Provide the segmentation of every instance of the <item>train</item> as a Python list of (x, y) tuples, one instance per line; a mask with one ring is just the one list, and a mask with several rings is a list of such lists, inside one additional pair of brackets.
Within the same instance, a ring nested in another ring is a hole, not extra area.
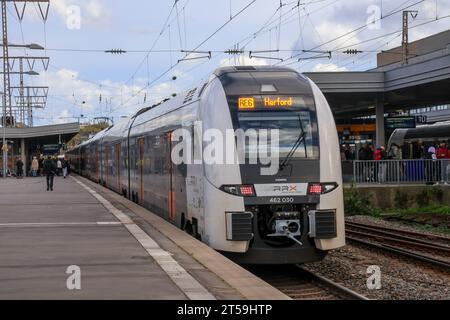
[(391, 135), (388, 144), (389, 147), (394, 143), (400, 146), (404, 145), (406, 143), (414, 143), (421, 142), (431, 144), (435, 144), (441, 142), (450, 142), (450, 122), (444, 122), (442, 123), (438, 123), (431, 125), (422, 126), (414, 128), (406, 129), (395, 129)]
[(415, 159), (423, 157), (423, 151), (421, 151), (421, 146), (425, 147), (425, 151), (429, 149), (427, 148), (432, 145), (437, 146), (441, 143), (445, 143), (450, 146), (450, 122), (443, 122), (431, 125), (427, 125), (414, 128), (404, 129), (395, 129), (391, 135), (388, 142), (388, 150), (390, 150), (394, 144), (401, 148), (402, 148), (402, 155), (403, 159)]
[(238, 263), (245, 264), (298, 264), (318, 261), (324, 258), (329, 251), (345, 245), (343, 190), (338, 137), (332, 112), (322, 92), (309, 78), (289, 68), (266, 66), (237, 66), (217, 69), (206, 82), (184, 93), (175, 95), (156, 104), (144, 107), (133, 115), (106, 129), (66, 153), (72, 169), (79, 174), (105, 186), (155, 213)]

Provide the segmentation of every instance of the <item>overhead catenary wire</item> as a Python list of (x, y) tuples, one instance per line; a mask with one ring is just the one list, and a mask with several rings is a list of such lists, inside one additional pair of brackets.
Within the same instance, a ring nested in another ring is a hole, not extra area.
[[(207, 42), (218, 33), (226, 27), (229, 23), (233, 21), (244, 12), (258, 0), (252, 0), (248, 3), (231, 18), (224, 23), (212, 33), (202, 41), (192, 50), (184, 55), (183, 59), (188, 58), (191, 54), (191, 52), (194, 52)], [(138, 94), (161, 79), (171, 71), (181, 62), (176, 62), (154, 79), (150, 83), (148, 86), (145, 86), (138, 91)], [(122, 104), (118, 107), (121, 107), (126, 104), (137, 95), (133, 95)]]
[(175, 0), (175, 6), (176, 16), (177, 24), (179, 39), (180, 49), (183, 50), (183, 44), (181, 32), (181, 29), (179, 15), (178, 4), (179, 0)]
[[(362, 29), (365, 29), (369, 26), (366, 24), (364, 24), (341, 35), (332, 39), (331, 39), (309, 49), (310, 50), (315, 50), (320, 48), (330, 43), (334, 42)], [(420, 0), (401, 9), (391, 11), (391, 12), (384, 16), (373, 20), (373, 23), (375, 23), (391, 16), (404, 10), (412, 7), (424, 2), (425, 0)], [(301, 54), (294, 55), (285, 60), (285, 62), (294, 59), (298, 58), (303, 53), (299, 53)]]
[[(365, 42), (361, 43), (362, 42), (353, 43), (349, 43), (347, 47), (351, 48), (352, 46), (359, 45), (365, 43), (370, 43), (371, 41), (375, 41), (379, 39), (383, 39), (383, 37), (386, 37), (390, 35), (380, 35), (382, 36), (377, 36), (378, 39), (374, 40), (375, 39), (370, 39), (370, 41), (366, 41), (369, 39), (364, 39)], [(213, 58), (216, 58), (222, 55), (223, 55), (226, 50), (210, 50), (213, 54)], [(180, 50), (171, 49), (169, 50), (159, 50), (159, 52), (164, 53), (179, 53), (182, 51)], [(288, 19), (292, 18), (293, 15), (291, 14), (284, 16), (285, 11), (284, 13), (283, 11), (283, 17), (287, 17), (287, 19), (283, 20), (283, 26), (289, 21)], [(286, 51), (290, 51), (294, 53), (298, 53), (301, 54), (304, 53), (300, 50), (291, 50), (283, 49), (285, 50), (280, 49), (280, 52)], [(146, 52), (147, 54), (148, 50), (126, 50), (131, 53), (137, 52), (136, 53)], [(298, 13), (301, 9), (301, 7), (296, 7), (296, 13), (295, 11), (296, 20), (298, 20), (298, 16), (297, 18)], [(263, 32), (261, 32), (261, 35), (265, 32), (272, 32), (270, 28), (264, 29), (266, 28), (262, 28)], [(280, 20), (277, 19), (273, 20), (274, 24), (270, 24), (269, 27), (272, 27), (277, 22), (279, 26), (279, 21)], [(372, 52), (371, 50), (361, 50), (365, 53), (369, 53), (368, 54)], [(151, 81), (147, 81), (146, 86), (147, 84), (147, 88), (151, 86)], [(250, 41), (254, 40), (256, 37), (252, 33)], [(333, 48), (332, 52), (338, 52), (338, 48)], [(347, 38), (344, 44), (352, 38), (346, 37)], [(302, 45), (301, 50), (306, 49), (304, 45)], [(88, 49), (88, 50), (81, 52), (91, 52), (93, 51)], [(184, 41), (184, 46), (186, 47), (187, 40)], [(148, 65), (148, 56), (145, 60)], [(184, 16), (183, 17), (183, 21), (185, 17), (185, 11), (183, 11)], [(209, 63), (209, 61), (205, 61), (204, 64)], [(158, 50), (155, 50), (151, 52), (158, 52)], [(185, 26), (182, 29), (186, 30)], [(305, 20), (303, 20), (303, 23), (305, 23)], [(340, 45), (343, 42), (339, 42)], [(285, 30), (284, 26), (282, 29)], [(252, 50), (246, 50), (248, 51), (246, 52), (250, 51)], [(133, 95), (132, 99), (133, 97), (134, 99), (134, 93)], [(316, 1), (319, 2), (323, 2), (321, 1)], [(102, 50), (97, 50), (100, 51), (104, 51)], [(146, 77), (149, 79), (149, 76)], [(135, 93), (136, 95), (139, 93)], [(294, 2), (297, 3), (297, 1)], [(301, 23), (298, 24), (301, 25)], [(279, 30), (278, 28), (277, 31)], [(268, 48), (271, 49), (273, 48)], [(171, 66), (172, 68), (172, 63)], [(126, 97), (125, 100), (127, 99)], [(148, 71), (147, 74), (148, 75)]]
[(166, 19), (165, 20), (161, 29), (149, 50), (146, 52), (146, 56), (144, 58), (138, 65), (138, 66), (132, 75), (125, 83), (125, 84), (129, 82), (133, 76), (134, 77), (137, 74), (142, 66), (145, 62), (147, 58), (153, 50), (161, 37), (163, 35), (166, 28), (169, 22), (171, 16), (175, 8), (176, 4), (178, 0), (175, 0), (172, 6)]

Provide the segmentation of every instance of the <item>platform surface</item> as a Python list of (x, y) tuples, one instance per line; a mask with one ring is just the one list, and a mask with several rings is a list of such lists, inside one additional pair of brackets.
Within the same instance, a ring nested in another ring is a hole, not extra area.
[(213, 250), (157, 216), (113, 192), (79, 176), (65, 178), (55, 177), (54, 192), (46, 191), (44, 178), (7, 179), (0, 182), (0, 299), (287, 299), (283, 294)]

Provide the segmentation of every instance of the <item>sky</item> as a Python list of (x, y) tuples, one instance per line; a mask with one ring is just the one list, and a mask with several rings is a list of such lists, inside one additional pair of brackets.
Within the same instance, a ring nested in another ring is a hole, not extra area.
[[(50, 56), (50, 65), (46, 71), (42, 65), (36, 64), (35, 69), (40, 76), (26, 76), (25, 85), (49, 87), (47, 107), (34, 113), (35, 125), (81, 121), (87, 122), (99, 117), (108, 117), (116, 121), (146, 106), (205, 82), (217, 67), (233, 65), (285, 65), (300, 72), (319, 71), (360, 71), (376, 67), (376, 52), (399, 46), (401, 42), (402, 10), (418, 10), (417, 17), (410, 16), (410, 42), (450, 28), (450, 0), (295, 0), (166, 0), (50, 0), (49, 15), (44, 23), (36, 4), (28, 3), (22, 21), (19, 20), (13, 4), (8, 2), (8, 42), (16, 44), (36, 43), (45, 47), (45, 51), (11, 48), (9, 55)], [(356, 55), (342, 53), (348, 48), (364, 51)], [(231, 49), (243, 50), (242, 55), (223, 53)], [(104, 53), (114, 49), (127, 51), (121, 54)], [(11, 82), (13, 86), (18, 84), (18, 76), (12, 76)]]

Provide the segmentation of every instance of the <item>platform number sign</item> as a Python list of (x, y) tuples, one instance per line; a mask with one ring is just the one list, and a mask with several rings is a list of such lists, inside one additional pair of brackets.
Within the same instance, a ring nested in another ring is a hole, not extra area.
[(416, 123), (419, 124), (426, 124), (427, 122), (427, 116), (425, 115), (418, 115), (420, 116), (416, 116)]

